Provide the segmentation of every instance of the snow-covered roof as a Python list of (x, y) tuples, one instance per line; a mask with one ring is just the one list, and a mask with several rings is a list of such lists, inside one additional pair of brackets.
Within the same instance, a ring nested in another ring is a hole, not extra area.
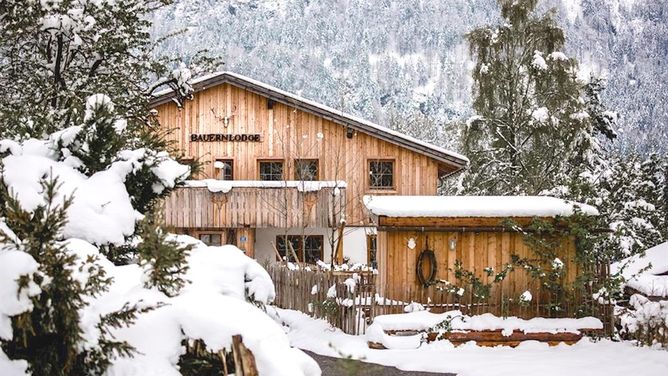
[(347, 187), (345, 181), (271, 181), (249, 180), (227, 180), (204, 179), (202, 180), (189, 180), (185, 181), (184, 186), (198, 188), (206, 188), (213, 193), (220, 192), (226, 193), (230, 191), (234, 188), (295, 188), (301, 192), (313, 192), (328, 188), (334, 188), (343, 189)]
[[(660, 275), (668, 273), (668, 242), (665, 242), (649, 249), (645, 251), (645, 255), (636, 255), (616, 263), (611, 266), (611, 272), (615, 273), (625, 266), (623, 270), (622, 274), (627, 280), (626, 285), (648, 296), (661, 297), (668, 297), (668, 275)], [(651, 266), (641, 273), (642, 269)]]
[[(195, 92), (225, 83), (234, 85), (285, 104), (317, 115), (332, 121), (403, 147), (407, 148), (453, 166), (458, 170), (466, 167), (469, 161), (466, 157), (460, 154), (428, 143), (415, 138), (368, 121), (333, 108), (239, 74), (227, 71), (223, 71), (193, 79), (191, 84)], [(173, 90), (167, 89), (156, 93), (151, 103), (153, 107), (172, 101), (173, 97)]]
[(582, 213), (589, 215), (598, 215), (598, 210), (591, 206), (547, 196), (377, 196), (364, 196), (364, 202), (370, 213), (377, 216), (400, 217), (495, 217), (499, 218), (514, 217), (544, 217), (567, 216), (573, 215), (577, 206)]

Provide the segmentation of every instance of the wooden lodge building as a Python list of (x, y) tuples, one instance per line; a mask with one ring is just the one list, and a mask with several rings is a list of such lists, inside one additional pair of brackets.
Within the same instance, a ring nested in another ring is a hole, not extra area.
[[(385, 295), (404, 300), (405, 291), (422, 289), (418, 274), (419, 255), (428, 250), (433, 252), (431, 262), (436, 272), (432, 279), (455, 282), (452, 270), (457, 261), (484, 280), (487, 267), (497, 268), (510, 260), (511, 254), (529, 258), (532, 253), (518, 232), (509, 232), (502, 222), (509, 217), (523, 224), (536, 217), (551, 218), (571, 215), (579, 205), (586, 214), (597, 215), (595, 208), (548, 197), (436, 197), (439, 180), (464, 169), (468, 163), (466, 157), (234, 73), (223, 72), (195, 80), (193, 99), (180, 108), (172, 101), (171, 91), (162, 93), (152, 102), (160, 126), (171, 131), (170, 136), (185, 156), (203, 163), (203, 171), (184, 187), (177, 188), (165, 203), (167, 225), (177, 232), (191, 235), (210, 245), (234, 244), (261, 262), (297, 257), (300, 262), (314, 263), (318, 260), (342, 262), (344, 255), (352, 263), (371, 264), (379, 270), (378, 283)], [(514, 273), (493, 293), (500, 306), (502, 297), (517, 296), (527, 290), (539, 295), (539, 282), (529, 280), (524, 270)], [(575, 242), (571, 237), (565, 237), (557, 253), (564, 266), (566, 281), (573, 281), (577, 274)]]
[(171, 130), (170, 136), (186, 158), (196, 159), (203, 163), (203, 172), (185, 187), (177, 189), (166, 203), (166, 222), (177, 231), (194, 236), (210, 244), (234, 244), (260, 261), (277, 259), (275, 246), (284, 257), (286, 250), (283, 238), (287, 234), (300, 260), (313, 263), (317, 260), (331, 261), (332, 247), (343, 249), (338, 254), (339, 262), (344, 255), (354, 263), (371, 263), (375, 253), (375, 228), (361, 199), (366, 195), (436, 195), (439, 179), (466, 168), (468, 160), (459, 154), (440, 148), (229, 71), (197, 79), (194, 83), (194, 98), (179, 109), (173, 101), (170, 91), (159, 94), (152, 104), (161, 127)]

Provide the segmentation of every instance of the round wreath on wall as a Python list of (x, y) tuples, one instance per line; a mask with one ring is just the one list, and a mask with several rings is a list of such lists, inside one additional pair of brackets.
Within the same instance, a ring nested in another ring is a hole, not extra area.
[[(433, 250), (428, 249), (424, 249), (419, 255), (417, 260), (416, 267), (416, 273), (419, 283), (425, 288), (429, 287), (435, 281), (437, 270), (437, 264), (435, 254)], [(423, 266), (426, 261), (429, 265), (429, 272), (428, 276), (424, 276), (424, 270)]]

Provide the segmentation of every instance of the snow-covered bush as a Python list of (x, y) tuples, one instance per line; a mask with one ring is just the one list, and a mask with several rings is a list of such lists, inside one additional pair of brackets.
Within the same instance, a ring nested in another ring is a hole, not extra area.
[[(35, 307), (62, 312), (56, 305), (73, 303), (69, 298), (61, 300), (56, 296), (44, 296), (53, 288), (66, 289), (76, 286), (85, 290), (77, 294), (79, 303), (71, 313), (79, 317), (70, 321), (71, 329), (78, 333), (71, 345), (77, 359), (103, 362), (104, 366), (97, 366), (97, 373), (106, 370), (106, 375), (179, 375), (177, 363), (184, 350), (182, 341), (202, 340), (212, 352), (231, 348), (232, 335), (241, 334), (245, 344), (254, 354), (260, 374), (282, 375), (319, 374), (318, 365), (299, 350), (291, 348), (284, 332), (268, 315), (246, 300), (246, 296), (266, 305), (274, 299), (273, 283), (264, 269), (234, 246), (209, 247), (195, 239), (185, 236), (172, 236), (170, 240), (193, 248), (187, 258), (188, 271), (184, 276), (190, 282), (171, 298), (156, 288), (145, 288), (145, 270), (139, 265), (115, 266), (100, 253), (97, 247), (84, 240), (74, 238), (54, 244), (53, 256), (70, 261), (61, 265), (70, 281), (66, 284), (48, 277), (52, 271), (43, 269), (29, 253), (4, 243), (0, 255), (0, 273), (2, 308), (0, 312), (0, 338), (4, 349), (13, 360), (8, 359), (4, 352), (0, 353), (0, 369), (3, 375), (25, 375), (27, 366), (20, 353), (13, 352), (15, 345), (12, 334), (12, 320), (39, 311)], [(52, 375), (71, 372), (57, 369), (62, 362), (44, 363), (45, 370), (37, 370), (31, 362), (32, 374)], [(116, 325), (104, 321), (131, 311), (126, 308), (131, 307), (135, 323)], [(113, 341), (131, 353), (133, 357), (122, 356), (123, 352), (105, 353), (106, 357), (96, 357)], [(16, 237), (4, 224), (2, 230), (5, 238)], [(50, 326), (42, 330), (49, 335), (63, 335), (60, 331), (50, 332)], [(23, 355), (30, 354), (37, 349), (27, 346)]]
[[(189, 268), (185, 276), (190, 282), (181, 289), (180, 293), (171, 298), (155, 289), (145, 289), (144, 284), (144, 272), (139, 265), (115, 266), (107, 261), (102, 263), (114, 281), (108, 291), (93, 302), (88, 312), (92, 314), (114, 309), (126, 303), (159, 307), (139, 316), (135, 324), (114, 330), (113, 335), (133, 346), (138, 352), (131, 358), (115, 358), (108, 371), (108, 375), (180, 375), (176, 363), (185, 350), (182, 344), (183, 339), (190, 342), (201, 339), (210, 351), (231, 350), (232, 335), (241, 334), (245, 345), (253, 352), (260, 374), (277, 375), (299, 375), (320, 374), (317, 365), (299, 350), (290, 348), (287, 337), (280, 327), (261, 310), (244, 299), (247, 290), (258, 302), (270, 303), (274, 296), (274, 286), (265, 270), (235, 246), (209, 247), (195, 239), (185, 236), (173, 236), (172, 240), (193, 246), (187, 261)], [(96, 248), (79, 244), (78, 251), (83, 254), (96, 253)]]
[[(257, 305), (270, 303), (276, 295), (270, 277), (262, 267), (234, 246), (209, 247), (191, 237), (144, 233), (142, 238), (136, 238), (138, 221), (144, 217), (134, 207), (125, 180), (143, 162), (139, 157), (114, 160), (106, 169), (87, 175), (80, 171), (76, 163), (54, 151), (53, 146), (66, 135), (59, 133), (42, 140), (29, 139), (22, 142), (0, 140), (0, 183), (0, 297), (2, 304), (0, 311), (0, 375), (59, 375), (80, 374), (133, 375), (179, 375), (178, 360), (185, 351), (184, 343), (201, 339), (212, 352), (231, 348), (232, 335), (241, 334), (245, 345), (253, 352), (260, 373), (275, 375), (320, 374), (317, 365), (298, 350), (291, 348), (283, 331)], [(128, 245), (127, 239), (134, 239), (133, 246), (146, 252), (140, 253), (141, 264), (116, 266), (104, 255), (110, 245)], [(174, 185), (183, 166), (166, 157), (156, 166), (163, 185)], [(159, 260), (166, 245), (176, 249), (191, 249), (184, 257)]]
[(623, 296), (619, 294), (620, 300), (611, 302), (616, 304), (615, 309), (616, 320), (619, 327), (619, 333), (622, 338), (638, 340), (642, 344), (652, 345), (658, 343), (668, 346), (668, 281), (668, 257), (668, 243), (662, 243), (641, 253), (611, 265), (611, 272), (619, 276), (625, 291), (624, 295), (628, 300), (622, 298)]
[[(644, 344), (651, 345), (658, 343), (662, 340), (665, 342), (668, 329), (668, 300), (663, 300), (653, 301), (640, 294), (633, 294), (629, 300), (628, 307), (616, 307), (616, 314), (618, 322), (621, 327), (619, 333), (624, 338), (637, 340)], [(668, 346), (668, 343), (663, 343), (664, 346)]]

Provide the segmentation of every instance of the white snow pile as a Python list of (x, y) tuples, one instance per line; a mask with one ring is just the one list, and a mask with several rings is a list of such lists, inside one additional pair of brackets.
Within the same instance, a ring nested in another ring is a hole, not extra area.
[(639, 332), (646, 332), (653, 329), (659, 328), (659, 331), (668, 329), (668, 300), (653, 301), (642, 295), (638, 294), (633, 294), (629, 300), (629, 309), (617, 306), (615, 308), (615, 313), (621, 327), (621, 335), (632, 335)]
[(68, 238), (80, 238), (95, 244), (123, 244), (126, 237), (134, 233), (135, 223), (142, 215), (133, 209), (124, 182), (128, 175), (142, 168), (145, 163), (150, 163), (154, 174), (160, 179), (160, 183), (154, 189), (159, 193), (166, 187), (173, 187), (178, 179), (188, 174), (190, 167), (179, 164), (164, 154), (148, 157), (149, 152), (144, 149), (121, 151), (119, 160), (112, 163), (108, 169), (87, 177), (76, 169), (80, 161), (71, 156), (59, 162), (56, 148), (59, 140), (72, 140), (80, 128), (75, 126), (54, 134), (49, 140), (29, 139), (21, 143), (8, 140), (0, 140), (0, 153), (9, 152), (2, 160), (3, 168), (1, 174), (11, 194), (15, 195), (24, 210), (32, 211), (44, 202), (43, 189), (40, 183), (41, 178), (58, 178), (59, 187), (56, 202), (60, 202), (67, 197), (74, 196), (73, 201), (68, 210), (68, 221), (63, 230), (63, 237)]
[(638, 292), (630, 296), (628, 307), (615, 306), (615, 313), (622, 328), (621, 335), (632, 335), (636, 333), (655, 329), (664, 330), (668, 327), (668, 241), (647, 250), (642, 254), (636, 255), (611, 265), (611, 273), (621, 273), (625, 280), (624, 285)]
[(365, 205), (372, 214), (378, 216), (401, 217), (497, 217), (501, 218), (510, 217), (544, 217), (571, 216), (577, 211), (587, 215), (599, 215), (598, 210), (592, 206), (547, 196), (376, 196), (366, 195), (363, 199)]
[(214, 193), (222, 192), (227, 193), (236, 188), (295, 188), (300, 192), (316, 192), (326, 188), (332, 188), (339, 190), (348, 187), (344, 181), (258, 181), (248, 181), (238, 180), (234, 181), (228, 180), (205, 179), (201, 180), (189, 180), (184, 182), (186, 187), (205, 188)]
[(138, 266), (111, 267), (115, 282), (108, 294), (100, 298), (99, 309), (112, 308), (124, 299), (133, 301), (163, 302), (167, 305), (142, 315), (134, 326), (119, 330), (115, 333), (119, 339), (124, 340), (136, 347), (140, 354), (132, 358), (119, 358), (108, 371), (109, 375), (179, 375), (175, 363), (184, 350), (180, 343), (185, 337), (190, 340), (203, 339), (210, 351), (218, 351), (223, 348), (230, 349), (233, 334), (241, 334), (245, 345), (253, 352), (260, 374), (275, 375), (319, 375), (319, 370), (315, 362), (300, 351), (291, 347), (285, 334), (263, 311), (243, 299), (246, 294), (267, 305), (274, 299), (274, 286), (267, 272), (254, 260), (244, 255), (242, 251), (233, 246), (209, 247), (195, 239), (185, 236), (178, 236), (177, 240), (196, 244), (188, 259), (189, 269), (185, 277), (191, 281), (177, 297), (169, 298), (156, 291), (142, 288), (142, 273)]
[[(256, 262), (234, 246), (210, 247), (191, 237), (174, 235), (173, 240), (195, 245), (187, 259), (189, 269), (185, 276), (189, 282), (176, 297), (169, 297), (157, 290), (145, 288), (146, 271), (138, 265), (115, 266), (100, 251), (98, 246), (125, 243), (125, 237), (134, 234), (135, 223), (142, 215), (134, 210), (124, 183), (127, 176), (137, 169), (149, 166), (160, 181), (152, 188), (157, 192), (176, 183), (188, 169), (167, 157), (144, 149), (123, 151), (107, 169), (88, 177), (77, 170), (77, 160), (55, 149), (59, 139), (64, 146), (73, 140), (80, 128), (72, 127), (53, 135), (47, 140), (30, 139), (20, 143), (9, 140), (0, 140), (0, 153), (4, 153), (2, 178), (23, 209), (31, 211), (44, 202), (41, 179), (57, 176), (60, 185), (55, 203), (59, 205), (65, 197), (74, 197), (68, 212), (68, 221), (62, 232), (62, 243), (68, 253), (76, 256), (77, 264), (72, 269), (74, 279), (81, 284), (86, 284), (92, 269), (102, 269), (113, 281), (108, 291), (86, 298), (88, 305), (80, 311), (83, 350), (95, 349), (101, 345), (98, 325), (103, 315), (120, 310), (126, 305), (154, 309), (140, 315), (135, 323), (128, 327), (111, 330), (116, 339), (126, 341), (138, 351), (133, 358), (114, 358), (106, 376), (123, 376), (180, 375), (177, 364), (185, 349), (181, 342), (202, 339), (211, 351), (230, 349), (233, 335), (241, 334), (244, 343), (254, 354), (260, 375), (319, 375), (320, 371), (316, 363), (298, 349), (292, 348), (282, 328), (251, 301), (264, 304), (271, 303), (275, 296), (274, 286), (267, 272)], [(0, 243), (0, 340), (12, 339), (11, 317), (33, 310), (30, 297), (37, 296), (50, 281), (47, 277), (38, 285), (39, 264), (19, 246), (22, 242), (0, 217), (0, 231), (15, 243)], [(11, 360), (0, 349), (0, 376), (26, 376), (27, 361)]]
[[(375, 317), (373, 323), (367, 328), (366, 337), (369, 342), (382, 343), (386, 348), (405, 349), (417, 348), (421, 345), (426, 331), (443, 331), (437, 328), (439, 324), (447, 322), (451, 331), (468, 331), (501, 330), (504, 336), (510, 336), (515, 330), (527, 333), (561, 333), (565, 332), (578, 333), (584, 329), (603, 329), (603, 324), (598, 318), (588, 317), (576, 319), (568, 318), (534, 318), (527, 320), (515, 317), (500, 318), (489, 313), (473, 316), (467, 316), (456, 310), (437, 314), (425, 310), (421, 311), (417, 310), (409, 313), (384, 315)], [(388, 336), (385, 331), (417, 331), (422, 333), (406, 336)]]
[(326, 321), (312, 318), (298, 311), (277, 309), (274, 313), (278, 321), (285, 325), (292, 344), (299, 347), (322, 355), (338, 357), (348, 357), (366, 362), (396, 367), (404, 371), (417, 371), (439, 373), (451, 373), (463, 376), (489, 376), (528, 375), (555, 376), (572, 375), (605, 376), (637, 375), (650, 376), (664, 376), (668, 374), (668, 357), (665, 350), (660, 350), (649, 347), (640, 347), (627, 341), (615, 342), (606, 339), (594, 340), (584, 339), (573, 345), (562, 344), (555, 346), (534, 341), (526, 341), (514, 348), (504, 346), (492, 347), (480, 347), (470, 343), (456, 347), (448, 341), (438, 341), (427, 343), (416, 349), (401, 350), (397, 349), (377, 350), (368, 348), (366, 336), (348, 335), (329, 325)]
[(611, 266), (611, 272), (616, 273), (621, 272), (626, 281), (626, 286), (648, 296), (668, 298), (668, 257), (668, 241), (647, 250), (642, 254), (636, 255), (616, 263)]
[[(87, 348), (98, 346), (99, 331), (96, 327), (101, 315), (118, 310), (125, 304), (144, 306), (164, 305), (141, 315), (133, 325), (113, 331), (113, 335), (135, 347), (138, 352), (131, 358), (116, 358), (106, 373), (110, 376), (151, 375), (180, 375), (177, 366), (178, 359), (185, 351), (181, 341), (202, 339), (211, 351), (230, 349), (233, 335), (241, 334), (245, 345), (253, 352), (260, 374), (275, 375), (319, 375), (320, 371), (316, 363), (298, 349), (292, 348), (282, 328), (261, 310), (243, 298), (247, 295), (264, 304), (270, 303), (274, 297), (274, 287), (268, 274), (259, 264), (234, 246), (210, 247), (191, 237), (177, 236), (175, 240), (196, 245), (188, 258), (189, 270), (185, 277), (190, 281), (177, 296), (170, 298), (155, 289), (145, 289), (143, 283), (144, 273), (138, 265), (115, 266), (100, 254), (96, 247), (78, 238), (65, 241), (69, 252), (76, 254), (81, 265), (90, 255), (98, 257), (97, 265), (105, 270), (114, 280), (108, 291), (90, 301), (90, 305), (81, 312), (83, 330)], [(0, 338), (11, 339), (9, 317), (32, 309), (28, 296), (40, 293), (39, 286), (31, 286), (17, 295), (16, 278), (21, 275), (30, 275), (37, 270), (37, 264), (28, 254), (18, 251), (1, 250), (0, 255), (0, 297), (3, 303), (0, 313)], [(25, 362), (4, 360), (4, 354), (0, 354), (0, 375), (25, 375)], [(80, 272), (76, 278), (84, 283), (87, 276)]]

